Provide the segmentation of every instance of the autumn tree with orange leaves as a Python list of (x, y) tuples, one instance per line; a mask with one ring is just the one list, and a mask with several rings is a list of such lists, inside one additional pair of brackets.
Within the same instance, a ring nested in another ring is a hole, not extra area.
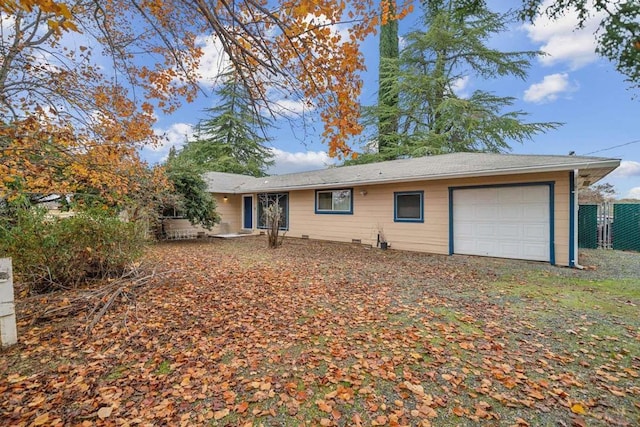
[[(203, 37), (212, 37), (241, 79), (257, 108), (270, 108), (270, 94), (279, 91), (292, 99), (305, 100), (317, 110), (324, 123), (323, 135), (331, 156), (347, 156), (352, 153), (346, 141), (360, 132), (358, 98), (362, 84), (359, 74), (364, 67), (358, 43), (375, 30), (380, 20), (380, 3), (373, 0), (314, 0), (244, 1), (82, 0), (59, 2), (48, 0), (12, 0), (0, 4), (2, 23), (0, 81), (1, 146), (2, 152), (0, 197), (10, 197), (15, 191), (60, 193), (80, 190), (88, 183), (116, 195), (130, 193), (130, 181), (113, 179), (124, 175), (119, 171), (128, 168), (132, 171), (140, 168), (136, 148), (158, 141), (152, 130), (156, 112), (171, 113), (183, 102), (193, 100), (201, 89), (198, 84)], [(402, 16), (410, 9), (404, 4), (395, 6)], [(337, 28), (347, 31), (348, 37), (342, 38)]]
[(40, 196), (44, 194), (94, 194), (110, 204), (132, 195), (139, 189), (139, 177), (151, 174), (137, 156), (137, 148), (153, 140), (153, 105), (135, 100), (127, 88), (128, 84), (106, 74), (94, 56), (92, 32), (84, 23), (89, 17), (88, 1), (70, 6), (48, 2), (25, 4), (3, 3), (0, 75), (0, 178), (0, 198), (11, 200), (23, 196)]

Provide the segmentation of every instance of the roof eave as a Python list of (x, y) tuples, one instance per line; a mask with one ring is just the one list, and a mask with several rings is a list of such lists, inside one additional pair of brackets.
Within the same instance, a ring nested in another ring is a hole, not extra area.
[(458, 179), (499, 175), (512, 175), (524, 173), (537, 173), (567, 171), (579, 169), (580, 170), (596, 168), (601, 169), (609, 169), (612, 171), (621, 164), (619, 159), (612, 160), (538, 166), (522, 167), (503, 169), (492, 169), (477, 171), (432, 175), (421, 175), (399, 178), (387, 178), (368, 180), (358, 180), (329, 183), (308, 184), (295, 186), (253, 187), (248, 186), (244, 188), (237, 189), (233, 194), (278, 191), (287, 191), (306, 190), (322, 188), (337, 188), (347, 186), (361, 186), (411, 182), (418, 181), (427, 181), (447, 179)]

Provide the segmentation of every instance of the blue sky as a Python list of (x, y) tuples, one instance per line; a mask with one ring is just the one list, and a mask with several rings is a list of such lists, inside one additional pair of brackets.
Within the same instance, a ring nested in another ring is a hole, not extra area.
[[(486, 82), (471, 75), (458, 86), (461, 94), (478, 89), (489, 90), (504, 96), (511, 96), (517, 99), (514, 109), (528, 112), (530, 121), (555, 121), (565, 123), (559, 129), (535, 136), (532, 141), (512, 144), (512, 152), (518, 154), (567, 154), (572, 151), (579, 155), (590, 155), (622, 159), (621, 167), (603, 180), (614, 185), (620, 197), (640, 197), (640, 93), (629, 90), (623, 76), (616, 72), (613, 64), (595, 54), (595, 42), (593, 34), (600, 20), (596, 17), (581, 31), (574, 31), (574, 18), (569, 15), (559, 21), (538, 20), (532, 25), (514, 24), (509, 32), (501, 34), (490, 43), (503, 50), (542, 50), (548, 55), (533, 61), (527, 80), (507, 78)], [(305, 129), (299, 124), (292, 126), (288, 120), (280, 120), (271, 135), (276, 164), (269, 172), (275, 174), (323, 168), (335, 162), (326, 155), (326, 147), (320, 139), (321, 125), (311, 123)], [(205, 118), (203, 110), (215, 103), (215, 98), (202, 96), (196, 102), (186, 105), (170, 116), (160, 116), (156, 129), (167, 137), (167, 143), (160, 147), (143, 150), (142, 157), (152, 163), (162, 160), (172, 145), (180, 146), (199, 119)], [(368, 71), (363, 75), (364, 89), (360, 100), (364, 104), (372, 104), (376, 101), (378, 53), (377, 37), (370, 37), (362, 46)], [(203, 42), (206, 54), (203, 74), (210, 79), (215, 76), (221, 58), (214, 43)], [(414, 28), (420, 11), (417, 7), (412, 16), (400, 24), (400, 35)], [(495, 0), (494, 7), (499, 9), (514, 3)], [(204, 90), (211, 90), (211, 80), (203, 80)]]

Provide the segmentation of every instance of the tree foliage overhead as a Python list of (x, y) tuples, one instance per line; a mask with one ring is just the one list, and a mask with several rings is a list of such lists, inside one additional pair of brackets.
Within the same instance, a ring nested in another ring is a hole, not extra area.
[[(412, 31), (404, 37), (405, 43), (399, 58), (399, 76), (380, 75), (380, 79), (392, 79), (387, 84), (383, 81), (380, 87), (390, 87), (397, 82), (399, 94), (398, 116), (399, 120), (397, 143), (395, 147), (380, 147), (378, 155), (363, 156), (363, 160), (378, 159), (464, 151), (479, 151), (498, 152), (509, 151), (511, 141), (521, 142), (540, 132), (557, 127), (557, 123), (525, 123), (526, 112), (510, 109), (516, 99), (481, 90), (465, 95), (457, 87), (471, 77), (488, 80), (503, 77), (525, 78), (531, 59), (540, 53), (532, 51), (503, 52), (488, 46), (489, 39), (507, 30), (514, 16), (491, 12), (483, 2), (459, 0), (430, 0), (422, 2), (424, 29)], [(389, 113), (388, 106), (379, 106), (372, 111), (379, 117)]]
[[(259, 0), (245, 0), (234, 2), (195, 0), (140, 2), (133, 0), (76, 0), (72, 4), (46, 0), (15, 0), (2, 3), (1, 10), (17, 23), (23, 23), (15, 34), (25, 35), (27, 42), (9, 43), (0, 84), (1, 102), (6, 109), (21, 113), (18, 91), (8, 97), (6, 81), (27, 80), (26, 86), (39, 85), (39, 73), (55, 86), (49, 67), (24, 68), (23, 64), (35, 64), (34, 44), (52, 46), (50, 54), (60, 61), (72, 61), (55, 75), (65, 81), (77, 80), (75, 86), (65, 83), (64, 89), (50, 91), (67, 103), (67, 93), (73, 89), (79, 99), (84, 92), (84, 73), (89, 73), (96, 82), (136, 89), (129, 97), (135, 101), (129, 112), (141, 111), (150, 119), (153, 106), (172, 112), (180, 99), (190, 100), (197, 94), (200, 60), (203, 54), (201, 41), (203, 36), (212, 36), (256, 103), (269, 109), (269, 94), (276, 90), (285, 91), (291, 98), (310, 100), (324, 122), (324, 137), (331, 155), (349, 155), (346, 139), (360, 132), (358, 98), (362, 84), (359, 74), (364, 68), (358, 43), (374, 31), (380, 22), (380, 5), (375, 0), (277, 0), (270, 2)], [(89, 42), (65, 51), (61, 44), (62, 36), (76, 30)], [(112, 77), (106, 78), (92, 55), (104, 54), (115, 71)], [(338, 28), (349, 33), (347, 37), (341, 37)], [(91, 108), (79, 107), (84, 113), (93, 112)], [(398, 8), (401, 15), (407, 11), (401, 4)]]
[(197, 126), (194, 138), (186, 143), (185, 147), (176, 155), (196, 166), (200, 171), (215, 171), (250, 175), (258, 177), (266, 175), (266, 170), (272, 163), (273, 152), (265, 146), (267, 142), (266, 129), (270, 124), (269, 118), (262, 115), (250, 101), (250, 97), (236, 73), (228, 72), (224, 77), (224, 82), (216, 91), (219, 97), (219, 101), (215, 107), (207, 110), (209, 118), (203, 121)]
[(543, 0), (523, 0), (523, 6), (520, 12), (520, 17), (524, 20), (533, 21), (538, 15), (545, 15), (553, 19), (559, 18), (570, 12), (576, 12), (578, 16), (577, 28), (583, 28), (587, 20), (592, 16), (601, 12), (604, 16), (599, 25), (599, 30), (594, 36), (597, 40), (596, 52), (614, 63), (618, 71), (625, 76), (632, 88), (640, 88), (640, 2), (633, 0), (612, 1), (608, 0), (556, 0), (551, 2)]
[(162, 168), (149, 169), (139, 158), (134, 145), (112, 143), (102, 140), (93, 142), (76, 135), (71, 125), (64, 126), (48, 124), (35, 115), (19, 121), (15, 121), (0, 127), (0, 198), (10, 202), (21, 198), (27, 201), (47, 200), (47, 195), (75, 195), (75, 201), (85, 206), (98, 204), (126, 209), (135, 216), (134, 211), (141, 213), (154, 203), (152, 195), (163, 191), (167, 184)]

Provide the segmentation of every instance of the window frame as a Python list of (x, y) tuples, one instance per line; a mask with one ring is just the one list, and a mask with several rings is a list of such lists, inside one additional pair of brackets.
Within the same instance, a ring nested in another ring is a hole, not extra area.
[(265, 192), (263, 193), (257, 193), (256, 196), (257, 201), (256, 208), (257, 219), (256, 220), (256, 229), (264, 230), (268, 228), (263, 222), (263, 211), (264, 207), (261, 201), (261, 196), (272, 197), (270, 196), (278, 197), (282, 196), (286, 196), (286, 205), (283, 209), (285, 219), (285, 223), (278, 230), (285, 231), (289, 231), (289, 206), (290, 196), (289, 192)]
[[(344, 215), (353, 215), (354, 197), (353, 188), (336, 188), (334, 189), (329, 189), (315, 190), (314, 204), (314, 208), (315, 214)], [(332, 193), (332, 208), (333, 206), (333, 192), (337, 192), (339, 191), (349, 191), (349, 195), (350, 201), (348, 210), (333, 210), (319, 209), (319, 194), (324, 193)]]
[[(408, 191), (394, 192), (394, 222), (413, 223), (424, 223), (424, 190), (416, 190), (414, 191)], [(420, 204), (419, 208), (420, 218), (400, 218), (398, 215), (398, 196), (406, 196), (409, 195), (418, 195), (420, 198)]]
[[(163, 208), (159, 216), (162, 219), (184, 219), (186, 218), (184, 214), (178, 209), (174, 206), (171, 207)], [(167, 215), (167, 213), (172, 210), (173, 214), (171, 215)]]

